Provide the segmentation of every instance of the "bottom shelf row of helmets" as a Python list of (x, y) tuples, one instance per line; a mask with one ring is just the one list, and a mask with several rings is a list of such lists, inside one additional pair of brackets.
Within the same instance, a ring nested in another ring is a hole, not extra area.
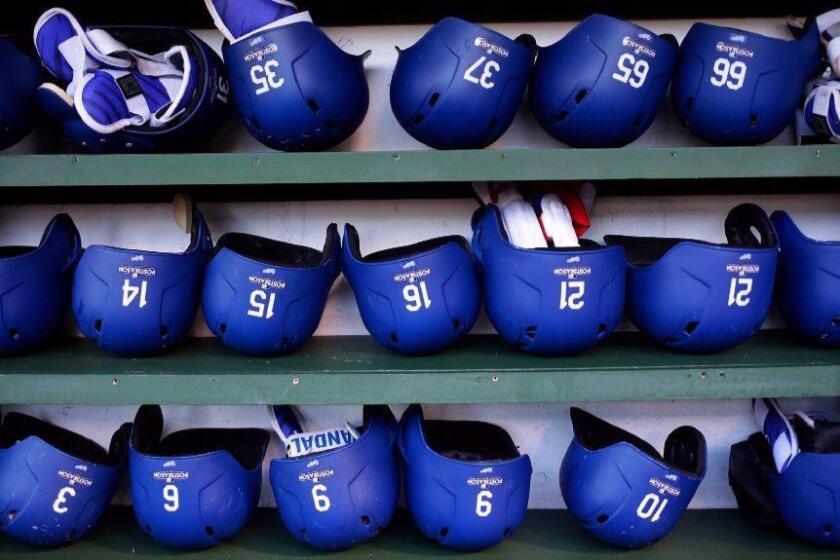
[[(476, 550), (493, 546), (514, 534), (527, 514), (532, 468), (529, 456), (521, 454), (509, 434), (499, 426), (483, 422), (426, 420), (420, 406), (412, 405), (398, 424), (388, 406), (365, 406), (363, 425), (306, 433), (293, 407), (272, 406), (273, 425), (286, 447), (286, 457), (271, 461), (270, 480), (280, 517), (293, 538), (318, 549), (345, 549), (373, 539), (390, 523), (400, 500), (401, 465), (406, 504), (418, 528), (429, 538), (455, 550)], [(271, 437), (262, 429), (188, 429), (163, 436), (164, 420), (160, 406), (141, 406), (133, 424), (125, 424), (114, 434), (108, 451), (80, 435), (20, 413), (6, 414), (0, 435), (0, 528), (14, 539), (38, 546), (59, 546), (85, 537), (104, 514), (128, 465), (135, 516), (141, 528), (160, 543), (178, 549), (203, 549), (235, 536), (247, 523), (260, 498), (263, 459)], [(677, 427), (666, 440), (663, 455), (647, 442), (580, 409), (571, 408), (574, 437), (560, 468), (560, 487), (569, 510), (582, 528), (598, 539), (621, 548), (640, 548), (658, 542), (673, 529), (689, 505), (706, 472), (706, 443), (702, 433), (690, 426)], [(743, 513), (755, 521), (789, 527), (794, 534), (820, 544), (840, 546), (840, 532), (833, 529), (840, 486), (836, 474), (840, 461), (840, 424), (798, 413), (791, 424), (772, 400), (756, 401), (756, 415), (764, 431), (733, 447), (729, 476)]]

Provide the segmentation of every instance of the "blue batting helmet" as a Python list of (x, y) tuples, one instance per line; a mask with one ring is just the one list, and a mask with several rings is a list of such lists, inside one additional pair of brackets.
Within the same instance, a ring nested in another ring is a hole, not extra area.
[(660, 36), (640, 26), (605, 15), (595, 14), (590, 16), (554, 45), (540, 49), (529, 91), (531, 108), (542, 127), (558, 140), (577, 147), (618, 147), (632, 142), (647, 130), (657, 114), (675, 69), (678, 55), (678, 47), (673, 35)]
[(481, 422), (459, 421), (425, 421), (420, 406), (414, 405), (406, 411), (401, 422), (399, 444), (404, 466), (406, 501), (416, 525), (428, 537), (447, 547), (458, 550), (478, 550), (492, 546), (511, 536), (523, 521), (527, 510), (532, 469), (529, 457), (521, 454), (508, 433), (499, 426)]
[(514, 246), (505, 231), (499, 209), (495, 206), (486, 206), (473, 217), (473, 247), (482, 272), (483, 293), (488, 314), (495, 328), (507, 342), (529, 352), (544, 354), (568, 354), (578, 352), (593, 346), (613, 332), (622, 316), (624, 304), (627, 265), (623, 249), (619, 247), (603, 247), (593, 242), (582, 241), (581, 247), (567, 248), (527, 249)]
[(763, 324), (771, 303), (778, 255), (778, 241), (772, 224), (763, 209), (753, 204), (742, 204), (732, 210), (725, 220), (726, 244), (667, 238), (647, 238), (609, 235), (605, 237), (607, 244), (624, 246), (630, 266), (628, 278), (627, 311), (634, 324), (642, 331), (670, 349), (691, 352), (715, 352), (736, 346), (754, 334)]
[(37, 121), (37, 107), (35, 101), (35, 93), (41, 82), (42, 76), (40, 64), (19, 50), (8, 37), (0, 37), (0, 107), (0, 150), (7, 148), (19, 141), (33, 130)]
[(391, 82), (390, 91), (391, 106), (400, 125), (414, 138), (436, 149), (467, 149), (482, 148), (496, 141), (510, 126), (522, 100), (533, 65), (535, 47), (532, 36), (523, 35), (515, 41), (493, 30), (453, 17), (447, 17), (434, 26), (412, 47), (400, 52)]
[(45, 231), (38, 247), (0, 247), (0, 355), (17, 354), (43, 345), (65, 318), (69, 309), (73, 272), (82, 252), (80, 236), (71, 218), (65, 214), (59, 214), (52, 219)]
[(560, 484), (563, 497), (570, 512), (585, 530), (598, 539), (622, 548), (639, 548), (651, 545), (666, 537), (681, 518), (705, 475), (706, 465), (706, 443), (702, 434), (695, 428), (688, 426), (677, 428), (667, 437), (663, 456), (647, 442), (578, 408), (571, 408), (571, 418), (575, 436), (563, 459), (560, 475)]
[(141, 356), (158, 353), (178, 343), (187, 333), (195, 318), (203, 273), (212, 248), (212, 240), (203, 216), (198, 210), (193, 210), (191, 242), (186, 251), (180, 254), (134, 250), (95, 245), (86, 249), (76, 269), (73, 287), (73, 309), (78, 327), (85, 336), (106, 350), (124, 355)]
[(341, 269), (340, 248), (341, 242), (335, 225), (328, 226), (325, 244), (322, 252), (311, 248), (239, 233), (230, 233), (221, 237), (205, 274), (203, 293), (203, 310), (205, 319), (212, 332), (228, 346), (244, 353), (258, 355), (274, 355), (290, 352), (308, 340), (317, 328), (324, 310), (331, 287)]
[(131, 491), (135, 515), (141, 528), (159, 542), (176, 549), (203, 549), (234, 536), (244, 527), (258, 503), (261, 489), (262, 463), (269, 440), (269, 432), (257, 429), (190, 429), (172, 433), (162, 438), (164, 422), (160, 406), (144, 405), (138, 410), (131, 437), (130, 461)]
[(708, 142), (719, 145), (740, 145), (765, 143), (779, 135), (794, 118), (806, 81), (814, 71), (820, 59), (819, 30), (814, 24), (796, 41), (787, 41), (741, 30), (695, 22), (682, 42), (678, 67), (671, 90), (672, 103), (677, 116), (690, 131)]
[(0, 529), (13, 538), (31, 545), (50, 547), (66, 544), (83, 538), (94, 528), (110, 503), (125, 470), (130, 424), (125, 424), (112, 435), (109, 450), (82, 436), (25, 414), (11, 413), (5, 416), (0, 433)]

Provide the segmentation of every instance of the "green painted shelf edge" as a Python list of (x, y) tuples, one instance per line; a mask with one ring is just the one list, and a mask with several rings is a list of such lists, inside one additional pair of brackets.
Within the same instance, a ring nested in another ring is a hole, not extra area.
[(332, 184), (420, 182), (424, 183), (498, 180), (590, 180), (827, 177), (840, 176), (840, 145), (805, 146), (576, 149), (565, 148), (549, 149), (375, 152), (269, 153), (217, 153), (138, 155), (18, 155), (0, 156), (0, 187), (182, 185)]
[(840, 352), (804, 345), (782, 330), (762, 333), (740, 346), (722, 354), (690, 355), (669, 352), (652, 345), (637, 334), (620, 333), (597, 348), (577, 356), (552, 358), (530, 355), (510, 348), (495, 336), (470, 336), (453, 349), (431, 356), (405, 357), (381, 348), (370, 337), (317, 337), (289, 357), (257, 358), (236, 354), (214, 339), (194, 339), (170, 353), (153, 358), (131, 359), (112, 356), (84, 340), (66, 341), (40, 353), (0, 360), (0, 404), (132, 404), (149, 403), (195, 405), (230, 404), (296, 404), (503, 403), (582, 402), (825, 396), (840, 396)]
[(622, 553), (591, 538), (577, 527), (568, 513), (561, 511), (531, 511), (519, 531), (511, 538), (492, 549), (466, 554), (450, 551), (423, 537), (413, 526), (407, 514), (401, 511), (391, 526), (372, 542), (346, 551), (326, 553), (310, 549), (292, 540), (273, 510), (259, 510), (244, 531), (232, 540), (205, 551), (179, 552), (164, 549), (140, 531), (128, 507), (110, 509), (99, 527), (86, 539), (67, 547), (54, 550), (39, 550), (15, 543), (0, 535), (0, 557), (4, 560), (152, 560), (182, 559), (231, 560), (289, 560), (319, 558), (334, 560), (389, 559), (411, 560), (438, 557), (461, 557), (479, 560), (503, 559), (514, 560), (592, 560), (631, 557), (635, 560), (706, 560), (710, 559), (743, 560), (788, 560), (808, 558), (840, 559), (840, 552), (809, 546), (785, 536), (762, 532), (744, 522), (736, 511), (713, 510), (689, 511), (670, 536), (655, 546), (639, 551)]

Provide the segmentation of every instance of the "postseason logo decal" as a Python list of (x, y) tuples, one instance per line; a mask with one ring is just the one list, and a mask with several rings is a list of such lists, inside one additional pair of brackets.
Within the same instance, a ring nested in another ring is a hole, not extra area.
[(475, 46), (485, 51), (489, 55), (497, 54), (502, 57), (507, 58), (509, 55), (509, 50), (486, 39), (482, 37), (477, 37), (474, 42)]
[[(716, 45), (716, 51), (726, 55), (730, 58), (736, 58), (740, 57), (754, 59), (754, 51), (745, 47), (739, 45), (729, 44), (720, 40)], [(730, 41), (737, 42), (745, 42), (745, 37), (741, 35), (734, 35), (730, 37)]]
[(92, 486), (93, 482), (92, 479), (64, 470), (60, 470), (57, 472), (57, 476), (69, 482), (70, 485), (79, 485), (88, 487)]
[(414, 260), (402, 265), (403, 272), (394, 275), (393, 280), (397, 283), (413, 283), (418, 280), (426, 278), (430, 276), (432, 272), (430, 267), (415, 268), (418, 266)]
[(275, 289), (280, 290), (285, 289), (286, 285), (285, 281), (278, 279), (269, 277), (266, 275), (275, 275), (277, 270), (270, 268), (262, 270), (262, 275), (254, 274), (256, 275), (250, 275), (248, 279), (250, 283), (258, 285), (263, 289)]
[(558, 277), (572, 279), (580, 277), (589, 276), (592, 274), (592, 270), (591, 266), (585, 265), (581, 265), (581, 260), (580, 256), (573, 256), (566, 260), (566, 266), (554, 268), (553, 274)]
[[(249, 62), (262, 61), (266, 57), (270, 55), (275, 54), (280, 50), (274, 42), (268, 45), (247, 53), (244, 57), (244, 61)], [(262, 38), (260, 37), (258, 42), (255, 38), (256, 43), (252, 43), (251, 47), (262, 42)]]
[(130, 259), (131, 264), (125, 264), (118, 266), (117, 270), (121, 274), (129, 276), (133, 278), (144, 277), (154, 277), (156, 274), (156, 270), (152, 267), (147, 267), (142, 265), (144, 259), (144, 255), (136, 255)]
[(660, 480), (655, 477), (649, 478), (649, 484), (654, 488), (661, 494), (668, 494), (671, 496), (675, 497), (680, 495), (681, 491), (678, 487), (667, 483)]
[(486, 467), (480, 471), (479, 476), (469, 477), (466, 482), (468, 486), (478, 486), (483, 489), (489, 486), (503, 486), (504, 480), (501, 476), (493, 475), (493, 467)]
[[(637, 56), (642, 54), (651, 58), (655, 58), (657, 52), (649, 45), (636, 40), (628, 36), (625, 36), (622, 41), (622, 45), (633, 50)], [(648, 33), (640, 33), (638, 38), (645, 41), (650, 41), (651, 37)]]
[(737, 264), (730, 264), (726, 265), (726, 271), (731, 274), (736, 274), (741, 277), (752, 274), (758, 274), (760, 271), (760, 265), (748, 263), (752, 260), (752, 254), (745, 254), (738, 258), (740, 262)]
[(298, 478), (298, 482), (311, 482), (316, 483), (325, 480), (334, 476), (334, 469), (329, 468), (312, 471), (299, 473)]
[(156, 480), (164, 480), (169, 483), (175, 480), (186, 480), (190, 477), (190, 473), (185, 471), (157, 471), (153, 473), (153, 478)]

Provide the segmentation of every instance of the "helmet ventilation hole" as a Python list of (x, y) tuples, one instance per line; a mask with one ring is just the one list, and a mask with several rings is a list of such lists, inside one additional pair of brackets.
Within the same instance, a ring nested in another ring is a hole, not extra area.
[(314, 98), (310, 98), (307, 102), (307, 104), (312, 111), (316, 114), (320, 112), (320, 107), (316, 100)]
[(222, 323), (219, 327), (219, 330), (223, 335), (224, 333), (225, 335), (227, 326), (226, 323)]
[(575, 97), (575, 101), (578, 105), (579, 104), (585, 99), (588, 94), (588, 89), (584, 89), (579, 91)]
[(420, 125), (418, 124), (422, 123), (425, 118), (426, 117), (422, 114), (417, 114), (419, 115), (416, 115), (413, 121), (413, 123), (416, 125)]
[(437, 92), (433, 94), (432, 95), (429, 100), (429, 105), (430, 107), (434, 107), (439, 100), (440, 98), (440, 93)]
[(689, 323), (684, 327), (684, 334), (689, 335), (693, 334), (699, 325), (699, 321), (693, 321)]
[(14, 329), (9, 329), (9, 333), (11, 337), (15, 342), (19, 341), (20, 337), (20, 334), (18, 330)]
[(101, 333), (102, 329), (102, 325), (103, 323), (102, 319), (97, 319), (94, 324), (94, 328), (95, 332), (100, 333)]
[(444, 538), (448, 536), (449, 529), (445, 527), (440, 529), (440, 536)]
[(370, 523), (370, 517), (366, 515), (362, 515), (364, 516), (361, 516), (360, 520), (363, 525), (369, 525)]
[(536, 336), (537, 332), (537, 327), (532, 325), (525, 328), (525, 336), (530, 340), (534, 340)]
[(207, 535), (212, 537), (213, 536), (215, 531), (214, 530), (211, 526), (205, 526), (204, 530)]
[(826, 535), (827, 537), (832, 532), (833, 526), (830, 524), (828, 524), (823, 527), (823, 531)]
[(758, 124), (758, 118), (757, 114), (754, 113), (750, 115), (750, 127), (756, 127)]
[(835, 328), (840, 328), (840, 315), (838, 315), (833, 318), (832, 323)]
[(168, 336), (168, 327), (164, 325), (163, 324), (160, 328), (160, 335), (161, 339), (166, 339)]
[(597, 517), (597, 522), (600, 524), (606, 523), (608, 521), (609, 517), (607, 514), (602, 514)]
[(560, 111), (562, 112), (558, 113), (555, 119), (558, 122), (562, 122), (567, 118), (569, 113), (566, 111)]
[(398, 337), (396, 332), (391, 332), (390, 336), (390, 340), (395, 344), (398, 344)]
[(453, 326), (456, 331), (459, 331), (461, 328), (461, 324), (460, 320), (456, 318), (456, 319), (453, 320)]

